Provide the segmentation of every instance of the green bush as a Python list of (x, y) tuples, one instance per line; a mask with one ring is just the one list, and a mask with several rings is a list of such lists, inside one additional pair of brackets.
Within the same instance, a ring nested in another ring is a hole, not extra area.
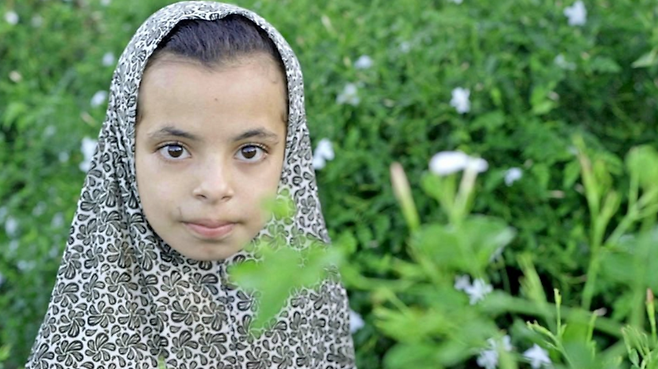
[[(390, 269), (393, 260), (413, 260), (406, 247), (410, 234), (392, 193), (389, 164), (400, 161), (407, 173), (422, 224), (447, 221), (448, 217), (421, 190), (431, 156), (438, 151), (459, 150), (485, 158), (491, 168), (481, 175), (472, 212), (496, 218), (514, 228), (517, 236), (505, 248), (500, 259), (485, 270), (494, 288), (516, 296), (522, 288), (518, 281), (533, 265), (543, 290), (559, 289), (563, 305), (606, 312), (605, 317), (620, 326), (632, 319), (637, 328), (644, 323), (637, 312), (637, 289), (624, 288), (624, 267), (613, 268), (603, 257), (597, 281), (586, 288), (592, 255), (592, 219), (571, 137), (581, 135), (590, 158), (606, 169), (597, 182), (617, 192), (620, 210), (629, 207), (629, 183), (623, 159), (634, 145), (658, 145), (658, 7), (654, 0), (587, 0), (587, 23), (572, 27), (563, 12), (572, 2), (533, 0), (395, 1), (244, 0), (236, 2), (261, 14), (280, 30), (297, 53), (305, 73), (307, 112), (314, 145), (323, 137), (332, 141), (337, 156), (317, 173), (327, 227), (334, 238), (354, 236), (359, 248), (349, 259), (366, 278), (394, 280), (400, 276)], [(48, 1), (4, 1), (0, 5), (0, 218), (0, 272), (4, 280), (0, 287), (0, 347), (12, 347), (5, 365), (11, 368), (23, 365), (46, 308), (83, 179), (81, 146), (84, 137), (96, 138), (104, 115), (104, 103), (91, 107), (92, 96), (108, 89), (114, 61), (140, 23), (153, 11), (173, 1), (90, 0)], [(363, 315), (367, 325), (354, 334), (359, 368), (383, 368), (385, 354), (399, 341), (371, 311), (388, 307), (390, 296), (355, 285), (350, 288), (351, 308)], [(452, 91), (459, 87), (470, 90), (470, 110), (462, 115), (450, 104)], [(504, 330), (529, 315), (518, 312), (498, 315), (496, 325)], [(623, 211), (616, 211), (602, 233), (606, 238), (623, 219)], [(606, 331), (594, 330), (595, 342), (604, 349), (614, 341)], [(523, 177), (506, 187), (504, 177), (509, 168), (521, 168)], [(630, 234), (654, 226), (653, 214), (625, 231)], [(633, 264), (633, 251), (613, 249), (622, 262)], [(360, 69), (354, 63), (364, 54), (372, 60), (372, 67)], [(463, 358), (450, 367), (474, 367), (474, 358)], [(401, 302), (414, 305), (419, 297), (402, 295)], [(357, 92), (351, 96), (344, 96), (348, 84)], [(513, 337), (518, 345), (525, 337)]]

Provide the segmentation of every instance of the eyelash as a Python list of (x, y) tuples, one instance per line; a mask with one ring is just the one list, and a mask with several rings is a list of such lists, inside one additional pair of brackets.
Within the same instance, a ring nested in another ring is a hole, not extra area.
[(165, 160), (174, 161), (178, 161), (183, 159), (179, 158), (176, 158), (169, 156), (164, 152), (168, 151), (164, 149), (173, 147), (178, 147), (182, 148), (183, 152), (188, 154), (186, 155), (190, 156), (189, 151), (182, 143), (178, 142), (170, 142), (162, 145), (157, 148), (157, 151), (163, 156)]
[[(162, 145), (158, 147), (156, 151), (160, 152), (164, 159), (170, 161), (177, 161), (185, 159), (177, 157), (175, 158), (170, 156), (165, 153), (167, 148), (176, 147), (182, 148), (184, 154), (186, 152), (189, 158), (189, 150), (182, 143), (178, 142), (170, 142)], [(236, 156), (241, 153), (242, 150), (249, 147), (255, 147), (262, 151), (262, 155), (266, 155), (269, 154), (268, 147), (264, 145), (256, 143), (249, 143), (243, 145), (238, 148), (236, 152)], [(249, 163), (262, 161), (265, 158), (259, 158), (258, 160), (252, 161), (247, 158), (239, 160)]]
[(240, 153), (244, 148), (251, 147), (255, 147), (261, 150), (262, 152), (263, 157), (258, 159), (258, 160), (253, 161), (247, 160), (242, 160), (249, 163), (253, 163), (262, 161), (266, 156), (268, 154), (269, 154), (268, 148), (264, 145), (256, 143), (249, 143), (239, 147), (236, 153), (236, 155)]

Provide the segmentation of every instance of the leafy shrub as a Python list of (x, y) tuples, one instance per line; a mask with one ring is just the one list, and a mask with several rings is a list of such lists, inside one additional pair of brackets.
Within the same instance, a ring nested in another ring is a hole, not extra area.
[[(609, 172), (596, 182), (616, 190), (619, 209), (626, 209), (631, 202), (623, 159), (630, 148), (644, 143), (656, 147), (658, 103), (658, 10), (653, 0), (588, 0), (586, 24), (570, 27), (563, 11), (573, 3), (543, 0), (466, 0), (461, 4), (446, 0), (373, 1), (245, 0), (236, 3), (259, 12), (279, 29), (297, 52), (305, 73), (307, 112), (314, 143), (325, 137), (332, 141), (337, 156), (318, 172), (320, 193), (329, 230), (336, 240), (354, 237), (359, 249), (349, 259), (366, 278), (393, 279), (392, 260), (413, 260), (405, 245), (410, 235), (389, 185), (389, 165), (398, 160), (406, 170), (422, 223), (446, 222), (448, 216), (423, 194), (421, 179), (434, 152), (456, 149), (485, 158), (491, 168), (481, 176), (472, 212), (499, 219), (516, 230), (516, 236), (486, 273), (493, 288), (516, 296), (522, 288), (517, 281), (533, 264), (538, 282), (547, 291), (558, 288), (564, 306), (581, 306), (586, 310), (606, 309), (605, 318), (619, 326), (630, 319), (641, 327), (637, 290), (626, 288), (629, 268), (602, 257), (597, 282), (586, 285), (592, 255), (591, 218), (580, 177), (580, 164), (573, 152), (573, 134), (582, 135), (590, 157)], [(0, 188), (0, 273), (5, 281), (0, 286), (0, 347), (12, 346), (6, 365), (11, 368), (23, 364), (46, 308), (84, 174), (78, 166), (85, 160), (81, 148), (84, 137), (96, 138), (105, 113), (102, 92), (107, 90), (115, 60), (136, 28), (153, 11), (173, 1), (85, 0), (51, 1), (25, 0), (0, 3)], [(396, 344), (375, 314), (389, 296), (354, 285), (351, 289), (351, 307), (364, 316), (367, 325), (355, 334), (359, 368), (380, 368), (387, 351)], [(451, 92), (459, 86), (470, 91), (468, 112), (461, 114), (451, 104)], [(631, 266), (636, 254), (620, 246), (612, 259)], [(510, 326), (529, 313), (519, 312), (498, 317), (498, 327)], [(509, 187), (503, 184), (508, 168), (520, 168), (524, 176)], [(623, 219), (623, 212), (615, 212), (602, 232), (605, 239)], [(595, 330), (594, 339), (602, 348), (610, 344), (610, 332)], [(630, 234), (653, 227), (653, 215), (644, 223), (625, 230)], [(365, 54), (373, 61), (369, 68), (355, 68), (355, 63)], [(528, 255), (524, 264), (516, 255)], [(95, 95), (100, 105), (89, 104)], [(467, 367), (466, 361), (452, 367)]]

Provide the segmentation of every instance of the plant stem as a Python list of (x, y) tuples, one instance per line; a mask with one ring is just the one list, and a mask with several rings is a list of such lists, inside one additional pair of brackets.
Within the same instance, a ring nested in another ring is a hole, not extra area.
[[(549, 320), (555, 319), (555, 305), (549, 302), (546, 303), (548, 307), (553, 309), (545, 309), (532, 302), (525, 299), (507, 295), (502, 293), (493, 292), (484, 299), (481, 303), (482, 309), (492, 314), (513, 313), (525, 314), (540, 317)], [(593, 327), (601, 332), (605, 333), (618, 338), (622, 337), (621, 329), (622, 325), (614, 320), (603, 317), (597, 317)], [(585, 324), (589, 323), (588, 319), (591, 313), (586, 312), (581, 308), (572, 308), (561, 306), (561, 314), (564, 320), (569, 321), (579, 319)]]

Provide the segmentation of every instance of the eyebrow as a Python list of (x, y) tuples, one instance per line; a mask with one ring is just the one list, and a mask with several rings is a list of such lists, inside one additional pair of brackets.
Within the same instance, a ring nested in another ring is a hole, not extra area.
[(149, 137), (154, 140), (155, 140), (170, 136), (184, 138), (195, 141), (201, 141), (201, 138), (195, 135), (190, 133), (171, 126), (167, 126), (149, 134)]
[(258, 128), (254, 129), (251, 129), (244, 132), (233, 137), (232, 141), (236, 142), (251, 138), (256, 138), (276, 140), (278, 137), (276, 134), (263, 128)]
[[(156, 140), (171, 136), (183, 138), (195, 141), (202, 141), (202, 138), (193, 134), (171, 126), (166, 126), (158, 130), (149, 134), (149, 136), (152, 140)], [(259, 138), (264, 139), (277, 140), (278, 136), (274, 133), (263, 128), (257, 128), (255, 129), (251, 129), (234, 136), (231, 140), (234, 142), (240, 141), (251, 138)]]

